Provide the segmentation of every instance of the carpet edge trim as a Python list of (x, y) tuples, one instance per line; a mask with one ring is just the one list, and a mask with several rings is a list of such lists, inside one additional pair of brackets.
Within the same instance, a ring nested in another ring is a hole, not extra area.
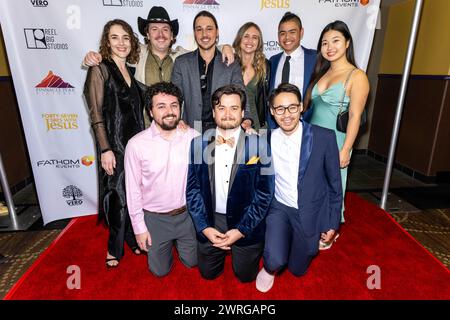
[(430, 256), (442, 267), (448, 272), (446, 273), (450, 273), (450, 270), (437, 258), (423, 245), (399, 224), (388, 212), (383, 210), (388, 217), (398, 226), (401, 230), (417, 244)]
[(356, 193), (353, 192), (351, 193), (357, 196), (361, 199), (375, 206), (376, 206), (376, 208), (381, 210), (397, 227), (401, 229), (401, 231), (405, 234), (411, 239), (418, 245), (431, 257), (442, 267), (444, 268), (447, 273), (450, 273), (450, 270), (425, 247), (415, 238), (407, 231), (392, 217), (390, 213), (363, 198)]
[(3, 300), (11, 300), (11, 299), (14, 294), (25, 280), (26, 280), (31, 273), (49, 253), (51, 250), (62, 237), (75, 223), (75, 222), (79, 220), (79, 217), (77, 217), (72, 219), (69, 223), (61, 232), (44, 251), (34, 262), (30, 267), (13, 286), (7, 293), (3, 298)]

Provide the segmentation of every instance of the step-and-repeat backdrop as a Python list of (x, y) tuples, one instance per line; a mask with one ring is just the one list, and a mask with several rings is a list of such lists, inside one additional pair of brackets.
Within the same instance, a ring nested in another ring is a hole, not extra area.
[(164, 5), (171, 18), (179, 20), (180, 30), (176, 44), (189, 49), (196, 49), (191, 25), (197, 12), (207, 10), (215, 15), (219, 24), (220, 44), (232, 43), (238, 29), (244, 22), (254, 21), (262, 28), (265, 52), (268, 57), (281, 51), (277, 41), (277, 28), (279, 20), (286, 11), (292, 11), (301, 17), (305, 31), (302, 45), (316, 49), (320, 32), (327, 23), (337, 19), (344, 20), (349, 26), (354, 38), (357, 63), (365, 70), (369, 58), (379, 9), (380, 0), (174, 0), (166, 1), (138, 0), (0, 0), (0, 20), (26, 138), (44, 223), (60, 219), (97, 213), (97, 193), (95, 148), (86, 106), (82, 93), (87, 70), (82, 68), (82, 58), (90, 50), (98, 50), (99, 39), (104, 25), (109, 19), (120, 18), (126, 20), (138, 34), (137, 17), (146, 18), (151, 7), (155, 5)]

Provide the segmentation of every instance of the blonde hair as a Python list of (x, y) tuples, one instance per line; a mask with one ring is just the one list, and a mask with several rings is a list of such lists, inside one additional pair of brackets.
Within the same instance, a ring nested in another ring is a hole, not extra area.
[[(252, 22), (248, 22), (243, 25), (239, 29), (233, 43), (233, 47), (240, 61), (242, 61), (242, 54), (240, 46), (245, 33), (249, 28), (254, 27), (258, 31), (259, 35), (259, 40), (258, 44), (253, 61), (252, 60), (252, 65), (255, 70), (255, 74), (257, 82), (264, 80), (267, 71), (266, 68), (266, 59), (263, 50), (263, 39), (261, 30), (258, 25)], [(241, 65), (241, 69), (243, 73), (245, 70), (245, 66)]]

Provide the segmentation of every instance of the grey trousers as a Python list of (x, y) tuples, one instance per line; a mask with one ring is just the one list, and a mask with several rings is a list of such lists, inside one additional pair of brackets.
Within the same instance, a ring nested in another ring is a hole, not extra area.
[(175, 243), (181, 262), (188, 267), (193, 267), (197, 265), (197, 243), (195, 229), (191, 217), (186, 211), (181, 214), (173, 216), (157, 214), (144, 210), (144, 217), (147, 228), (151, 236), (152, 246), (147, 245), (148, 253), (148, 265), (151, 272), (159, 278), (168, 274), (173, 264), (173, 246)]

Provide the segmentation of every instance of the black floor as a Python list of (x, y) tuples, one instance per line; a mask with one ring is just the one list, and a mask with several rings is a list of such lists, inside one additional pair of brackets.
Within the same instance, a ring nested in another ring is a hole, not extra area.
[(436, 186), (418, 187), (413, 187), (395, 188), (391, 189), (391, 192), (418, 208), (424, 210), (428, 209), (441, 208), (450, 208), (450, 185), (442, 184)]

